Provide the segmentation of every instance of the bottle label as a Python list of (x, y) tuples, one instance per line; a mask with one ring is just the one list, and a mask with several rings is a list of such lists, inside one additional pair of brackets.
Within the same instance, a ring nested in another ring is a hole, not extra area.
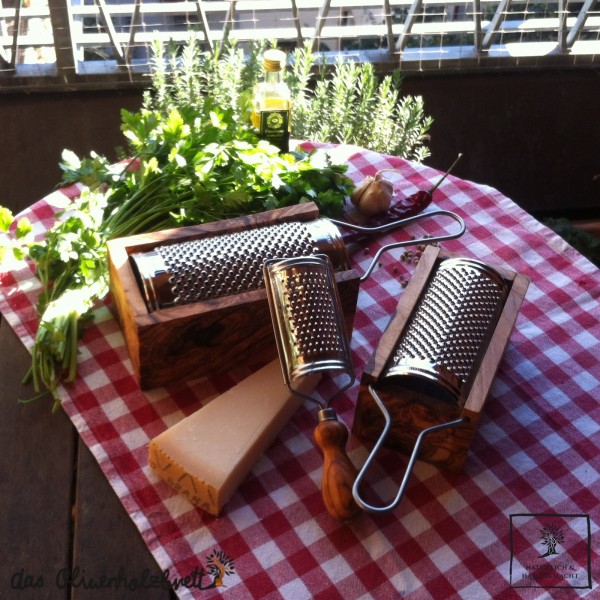
[(288, 151), (289, 137), (289, 110), (267, 110), (261, 111), (259, 132), (261, 137), (286, 152)]

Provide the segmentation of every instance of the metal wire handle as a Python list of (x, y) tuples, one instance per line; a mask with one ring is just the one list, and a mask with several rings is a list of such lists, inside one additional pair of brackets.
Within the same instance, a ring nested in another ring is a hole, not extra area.
[(421, 431), (418, 436), (396, 496), (392, 502), (383, 506), (375, 506), (367, 502), (361, 497), (359, 488), (363, 478), (382, 446), (389, 431), (391, 426), (391, 418), (385, 405), (373, 387), (369, 384), (368, 389), (377, 404), (383, 415), (385, 420), (385, 424), (382, 432), (368, 458), (360, 470), (354, 482), (352, 489), (352, 493), (354, 500), (358, 506), (366, 512), (377, 513), (386, 513), (396, 508), (402, 500), (415, 464), (417, 459), (421, 444), (426, 435), (438, 431), (465, 423), (468, 419), (465, 417), (448, 422), (429, 427)]
[(385, 233), (421, 220), (432, 217), (441, 216), (445, 216), (449, 217), (459, 224), (460, 228), (458, 232), (439, 236), (430, 237), (426, 237), (395, 242), (382, 246), (376, 253), (370, 265), (360, 279), (361, 282), (365, 281), (371, 274), (382, 254), (386, 251), (401, 247), (424, 243), (435, 243), (455, 239), (463, 235), (466, 229), (465, 221), (457, 214), (451, 211), (445, 210), (435, 210), (429, 212), (416, 215), (374, 227), (367, 227), (333, 219), (328, 219), (335, 224), (347, 228), (366, 233)]

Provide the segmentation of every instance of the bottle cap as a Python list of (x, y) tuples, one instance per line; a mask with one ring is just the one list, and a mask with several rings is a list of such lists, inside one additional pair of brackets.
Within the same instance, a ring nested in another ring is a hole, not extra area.
[(276, 49), (270, 49), (265, 52), (263, 58), (263, 65), (265, 70), (273, 72), (282, 70), (284, 64), (286, 60), (286, 56), (284, 52)]

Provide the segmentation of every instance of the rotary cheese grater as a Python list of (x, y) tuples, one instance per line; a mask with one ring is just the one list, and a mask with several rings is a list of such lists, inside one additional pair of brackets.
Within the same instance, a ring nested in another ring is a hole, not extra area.
[(281, 259), (323, 254), (329, 257), (335, 271), (350, 269), (350, 260), (339, 226), (369, 235), (388, 232), (414, 222), (435, 217), (448, 217), (460, 225), (459, 231), (446, 235), (395, 242), (379, 248), (361, 282), (370, 275), (382, 252), (403, 246), (454, 239), (462, 235), (465, 230), (464, 221), (453, 212), (438, 210), (374, 227), (366, 227), (333, 219), (320, 218), (309, 221), (289, 221), (181, 242), (161, 245), (150, 251), (132, 253), (129, 258), (148, 312), (219, 298), (264, 288), (262, 265), (274, 257)]
[(474, 377), (481, 354), (488, 344), (508, 290), (508, 286), (499, 273), (492, 268), (476, 260), (463, 258), (449, 258), (440, 262), (438, 267), (413, 312), (383, 375), (383, 379), (396, 378), (414, 378), (430, 389), (438, 388), (438, 395), (460, 404)]
[(150, 252), (133, 253), (130, 257), (149, 312), (173, 306), (178, 306), (250, 291), (263, 287), (262, 267), (266, 260), (274, 257), (287, 258), (323, 253), (329, 256), (336, 269), (348, 269), (349, 259), (338, 228), (325, 218), (311, 221), (294, 221), (279, 223), (178, 243), (160, 245)]

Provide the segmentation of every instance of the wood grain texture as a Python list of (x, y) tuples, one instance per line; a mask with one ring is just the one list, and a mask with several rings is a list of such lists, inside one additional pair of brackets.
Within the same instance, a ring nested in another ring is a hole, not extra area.
[(385, 442), (386, 446), (406, 454), (412, 454), (418, 434), (429, 427), (460, 418), (466, 419), (463, 424), (426, 435), (418, 458), (444, 469), (457, 472), (463, 467), (493, 382), (507, 346), (529, 283), (527, 278), (512, 271), (496, 268), (507, 284), (509, 290), (487, 344), (482, 347), (482, 353), (473, 378), (458, 403), (450, 403), (430, 390), (418, 390), (407, 381), (396, 377), (392, 383), (383, 376), (385, 368), (400, 340), (406, 324), (423, 292), (431, 274), (440, 260), (454, 256), (430, 246), (425, 251), (412, 279), (403, 295), (361, 377), (352, 430), (356, 436), (370, 443), (375, 443), (384, 427), (384, 418), (368, 390), (368, 385), (374, 385), (390, 414), (392, 425)]
[(0, 453), (0, 508), (2, 515), (0, 522), (3, 558), (0, 562), (0, 598), (24, 600), (78, 600), (91, 599), (136, 600), (175, 600), (170, 590), (150, 588), (136, 591), (113, 587), (90, 589), (70, 584), (69, 578), (75, 568), (98, 581), (102, 575), (117, 577), (121, 568), (129, 579), (143, 576), (144, 570), (155, 575), (160, 573), (155, 561), (90, 452), (78, 438), (76, 430), (62, 409), (53, 414), (50, 398), (41, 398), (27, 405), (18, 404), (18, 400), (32, 398), (35, 393), (30, 385), (23, 385), (21, 380), (31, 363), (30, 355), (5, 320), (0, 320)]
[[(73, 513), (74, 528), (73, 537), (73, 555), (70, 573), (76, 576), (73, 581), (71, 600), (169, 600), (175, 600), (176, 596), (169, 588), (158, 565), (147, 548), (136, 527), (127, 514), (90, 451), (83, 442), (79, 441), (77, 468), (76, 495)], [(93, 588), (83, 585), (84, 578), (102, 587)]]
[(348, 431), (345, 425), (336, 419), (330, 419), (319, 422), (314, 432), (314, 440), (323, 453), (324, 462), (322, 474), (322, 495), (325, 506), (331, 516), (342, 521), (350, 520), (361, 512), (352, 495), (352, 487), (358, 473), (346, 452), (346, 446), (348, 439)]
[[(385, 441), (385, 446), (407, 455), (411, 455), (420, 432), (430, 427), (451, 421), (461, 416), (460, 411), (456, 406), (440, 402), (412, 390), (382, 390), (378, 388), (378, 392), (391, 417), (391, 428)], [(463, 425), (428, 434), (423, 440), (419, 454), (419, 459), (456, 473), (461, 470), (474, 434), (474, 429), (470, 422)], [(361, 381), (353, 426), (353, 434), (371, 445), (379, 438), (384, 426), (384, 417), (368, 391), (368, 385)]]
[[(116, 314), (121, 325), (137, 379), (142, 389), (149, 389), (185, 378), (189, 379), (231, 370), (240, 366), (264, 363), (277, 357), (274, 333), (265, 289), (261, 289), (152, 312), (148, 312), (130, 264), (129, 255), (155, 247), (166, 240), (179, 242), (219, 233), (228, 233), (252, 227), (293, 220), (311, 220), (318, 217), (318, 211), (312, 202), (231, 220), (114, 240), (108, 244), (112, 296)], [(349, 333), (351, 333), (361, 278), (355, 270), (337, 272), (335, 276)]]
[(55, 586), (55, 575), (70, 564), (71, 539), (69, 533), (71, 522), (72, 492), (72, 477), (76, 442), (75, 431), (66, 415), (61, 411), (55, 414), (51, 412), (52, 402), (51, 398), (41, 398), (27, 405), (18, 404), (18, 400), (31, 398), (36, 395), (31, 385), (23, 385), (21, 381), (31, 363), (31, 357), (5, 320), (0, 320), (0, 327), (0, 474), (0, 539), (2, 543), (2, 559), (0, 563), (0, 597), (24, 600), (59, 600), (68, 598), (69, 590)]

